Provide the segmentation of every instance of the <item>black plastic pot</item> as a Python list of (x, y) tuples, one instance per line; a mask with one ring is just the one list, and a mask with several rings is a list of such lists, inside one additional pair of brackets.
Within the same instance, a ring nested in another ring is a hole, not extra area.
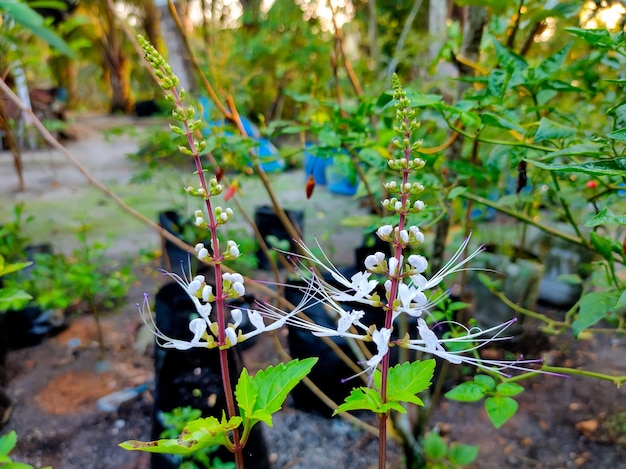
[[(179, 275), (183, 275), (189, 271), (189, 265), (191, 262), (192, 272), (197, 263), (196, 256), (179, 247), (171, 241), (163, 237), (162, 242), (163, 247), (162, 252), (162, 267), (167, 270), (175, 273)], [(183, 229), (179, 213), (172, 210), (159, 212), (159, 222), (160, 226), (178, 238), (182, 240), (182, 231)]]
[[(280, 241), (287, 240), (290, 242), (290, 251), (295, 252), (297, 248), (296, 244), (287, 231), (284, 225), (271, 207), (267, 206), (260, 206), (255, 209), (255, 222), (259, 231), (270, 248), (272, 248), (272, 244), (268, 240), (269, 237), (274, 236)], [(287, 216), (299, 232), (301, 236), (303, 235), (304, 221), (304, 211), (298, 210), (285, 210)], [(259, 262), (258, 267), (263, 270), (269, 270), (271, 264), (261, 249), (259, 249), (256, 254)]]
[[(157, 345), (155, 349), (155, 395), (151, 438), (158, 439), (165, 428), (160, 417), (163, 412), (169, 412), (176, 408), (188, 406), (201, 410), (203, 417), (213, 416), (220, 419), (226, 404), (222, 383), (218, 349), (193, 349), (186, 351), (162, 348)], [(193, 303), (182, 288), (177, 284), (173, 283), (164, 286), (157, 294), (155, 309), (157, 328), (167, 336), (184, 339), (191, 339), (191, 334), (188, 328), (190, 316), (195, 310)], [(244, 451), (245, 467), (264, 469), (269, 468), (268, 452), (263, 436), (261, 426), (257, 425), (253, 429)], [(242, 360), (236, 347), (228, 350), (231, 382), (233, 390), (242, 370)], [(170, 469), (179, 468), (181, 458), (154, 454), (151, 460), (151, 469)], [(223, 461), (234, 460), (234, 455), (221, 447), (214, 455)]]

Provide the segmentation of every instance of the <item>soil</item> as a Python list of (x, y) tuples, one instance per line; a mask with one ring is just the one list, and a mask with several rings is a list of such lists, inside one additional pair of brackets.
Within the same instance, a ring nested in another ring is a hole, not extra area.
[[(135, 267), (138, 278), (129, 295), (128, 303), (102, 319), (107, 352), (102, 360), (97, 342), (97, 329), (91, 316), (75, 318), (63, 332), (35, 346), (11, 351), (7, 359), (7, 392), (14, 404), (12, 415), (2, 431), (16, 430), (19, 440), (13, 458), (38, 466), (49, 465), (56, 469), (148, 469), (150, 460), (145, 454), (123, 451), (117, 444), (128, 439), (149, 440), (154, 377), (152, 337), (146, 336), (135, 306), (144, 292), (155, 293), (162, 281), (153, 265)], [(461, 404), (445, 399), (435, 410), (429, 422), (450, 441), (480, 446), (480, 457), (472, 469), (523, 468), (577, 468), (626, 469), (626, 388), (591, 378), (539, 375), (523, 383), (526, 391), (518, 397), (519, 412), (499, 430), (493, 429), (481, 404)], [(377, 468), (378, 440), (339, 418), (329, 419), (295, 410), (289, 400), (284, 410), (275, 415), (273, 427), (263, 428), (274, 468)], [(46, 150), (24, 155), (28, 192), (16, 195), (9, 153), (0, 153), (0, 220), (10, 220), (10, 206), (21, 200), (36, 213), (33, 233), (40, 233), (45, 221), (37, 220), (56, 203), (53, 231), (53, 241), (64, 249), (71, 249), (72, 237), (63, 229), (73, 205), (63, 201), (85, 200), (84, 211), (91, 213), (101, 200), (102, 216), (122, 217), (109, 214), (107, 203), (92, 195), (90, 188), (58, 154)], [(578, 341), (564, 335), (547, 339), (536, 332), (525, 338), (525, 356), (543, 356), (551, 365), (564, 366), (617, 375), (626, 375), (626, 338), (601, 335)], [(84, 160), (108, 182), (120, 188), (129, 181), (134, 167), (122, 156), (137, 145), (127, 137), (112, 143), (102, 137), (102, 129), (116, 125), (143, 125), (128, 118), (84, 117), (78, 127), (79, 140), (69, 144), (69, 149)], [(158, 248), (158, 237), (144, 227), (128, 223), (124, 227), (127, 238), (115, 242), (112, 255), (123, 257), (131, 252), (137, 257), (137, 245)], [(279, 361), (270, 336), (264, 337), (244, 353), (244, 362), (252, 371)], [(98, 399), (122, 389), (147, 384), (147, 390), (110, 412), (99, 410)], [(400, 448), (391, 441), (388, 468), (402, 468)], [(343, 256), (355, 246), (344, 244), (353, 237), (347, 230), (342, 241), (335, 241), (336, 252)], [(323, 206), (331, 199), (322, 199), (321, 206), (315, 208), (311, 220), (318, 224), (327, 216)], [(168, 199), (153, 197), (150, 214), (167, 207)], [(526, 331), (536, 331), (536, 324), (526, 323)], [(323, 198), (321, 187), (315, 195)]]

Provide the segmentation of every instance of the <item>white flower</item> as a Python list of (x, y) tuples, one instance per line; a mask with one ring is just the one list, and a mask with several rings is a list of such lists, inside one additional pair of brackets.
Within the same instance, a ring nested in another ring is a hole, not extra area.
[(382, 268), (382, 264), (385, 259), (384, 253), (380, 252), (376, 252), (375, 254), (367, 256), (364, 262), (365, 269), (375, 272), (379, 272)]
[(465, 270), (471, 270), (464, 267), (471, 260), (485, 250), (482, 245), (466, 258), (458, 262), (470, 240), (470, 237), (467, 237), (449, 261), (429, 280), (419, 273), (411, 276), (410, 278), (413, 284), (418, 288), (422, 290), (429, 290), (439, 285), (446, 276)]
[(366, 327), (360, 321), (364, 316), (364, 312), (360, 310), (354, 310), (349, 313), (342, 315), (337, 322), (337, 332), (340, 334), (347, 332), (353, 325), (358, 325), (366, 330)]
[(374, 370), (382, 360), (384, 356), (388, 353), (389, 349), (389, 340), (391, 336), (391, 329), (383, 328), (379, 330), (378, 329), (373, 332), (372, 337), (373, 342), (377, 345), (377, 353), (370, 358), (366, 363), (367, 367), (366, 371), (369, 372)]
[[(453, 364), (459, 364), (464, 363), (506, 375), (503, 370), (510, 369), (529, 371), (530, 369), (521, 365), (537, 363), (542, 360), (518, 360), (514, 361), (498, 360), (485, 360), (463, 354), (470, 353), (492, 341), (507, 340), (511, 337), (499, 337), (507, 328), (517, 320), (514, 319), (485, 330), (481, 330), (477, 328), (470, 329), (455, 322), (450, 322), (466, 330), (465, 335), (444, 339), (439, 339), (422, 318), (418, 318), (418, 329), (421, 339), (416, 339), (405, 342), (398, 342), (399, 346), (431, 354), (446, 360)], [(444, 344), (466, 344), (469, 346), (459, 351), (447, 351)]]
[(189, 328), (193, 334), (193, 338), (189, 341), (185, 340), (175, 339), (168, 337), (159, 330), (154, 319), (150, 306), (147, 294), (144, 294), (143, 306), (137, 305), (140, 314), (144, 322), (151, 331), (155, 334), (157, 342), (162, 348), (174, 348), (178, 350), (188, 350), (195, 347), (205, 347), (209, 344), (200, 340), (205, 336), (207, 329), (210, 324), (203, 318), (196, 318), (190, 321)]
[(199, 291), (203, 286), (205, 282), (205, 277), (202, 275), (197, 275), (187, 286), (187, 290), (190, 295), (195, 295), (195, 293)]
[(305, 282), (315, 286), (315, 291), (324, 295), (337, 301), (356, 302), (372, 305), (377, 303), (372, 293), (378, 284), (376, 280), (370, 280), (371, 272), (356, 272), (349, 281), (330, 261), (326, 255), (322, 252), (326, 264), (321, 260), (301, 241), (297, 242), (306, 255), (294, 254), (290, 255), (302, 258), (314, 263), (329, 273), (335, 281), (345, 288), (345, 291), (333, 286), (307, 269), (307, 275), (302, 274), (301, 277)]

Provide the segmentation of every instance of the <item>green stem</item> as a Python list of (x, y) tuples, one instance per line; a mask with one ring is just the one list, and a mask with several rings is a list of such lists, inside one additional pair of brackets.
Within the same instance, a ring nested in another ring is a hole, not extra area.
[(458, 196), (465, 199), (474, 201), (487, 206), (527, 224), (534, 226), (551, 235), (591, 250), (585, 239), (573, 236), (541, 223), (528, 216), (521, 213), (499, 205), (495, 202), (468, 192), (464, 192)]
[(555, 172), (550, 172), (553, 182), (555, 186), (556, 193), (559, 200), (564, 211), (565, 216), (568, 221), (573, 228), (580, 239), (584, 242), (585, 246), (589, 248), (589, 244), (587, 240), (583, 235), (573, 217), (569, 208), (569, 205), (566, 200), (562, 197), (561, 193), (561, 189)]

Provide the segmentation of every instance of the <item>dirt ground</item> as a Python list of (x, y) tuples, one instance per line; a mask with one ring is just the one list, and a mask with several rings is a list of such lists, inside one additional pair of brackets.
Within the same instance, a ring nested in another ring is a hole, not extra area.
[[(153, 372), (151, 339), (143, 334), (135, 305), (145, 291), (154, 294), (162, 281), (153, 265), (135, 268), (138, 278), (124, 307), (106, 317), (104, 324), (107, 353), (104, 361), (99, 360), (95, 324), (89, 316), (73, 320), (67, 329), (36, 346), (12, 351), (8, 357), (8, 393), (15, 403), (12, 415), (2, 432), (15, 429), (20, 437), (14, 459), (36, 465), (50, 465), (56, 469), (148, 469), (147, 456), (122, 450), (116, 445), (127, 439), (149, 439)], [(446, 400), (435, 410), (430, 423), (452, 442), (480, 445), (480, 457), (472, 469), (525, 468), (579, 468), (626, 469), (626, 390), (606, 381), (577, 377), (565, 378), (542, 375), (524, 383), (526, 390), (519, 398), (519, 412), (498, 431), (492, 427), (481, 404), (461, 404)], [(125, 239), (115, 238), (114, 256), (137, 255), (137, 246), (159, 247), (158, 237), (139, 224), (125, 221), (74, 172), (58, 154), (45, 150), (25, 156), (27, 193), (15, 194), (16, 184), (8, 153), (0, 153), (0, 221), (9, 220), (12, 204), (21, 200), (37, 214), (30, 230), (35, 236), (54, 221), (51, 238), (65, 250), (72, 246), (71, 232), (63, 226), (72, 223), (72, 208), (66, 201), (85, 201), (83, 211), (91, 212), (90, 203), (102, 207), (103, 226), (124, 222)], [(351, 469), (376, 467), (377, 440), (339, 419), (327, 419), (302, 413), (289, 406), (275, 417), (275, 427), (263, 429), (274, 468), (314, 468), (333, 467)], [(550, 364), (618, 375), (626, 374), (626, 338), (603, 335), (575, 342), (571, 337), (556, 337), (547, 341), (537, 334), (530, 334), (523, 351), (527, 357), (542, 355)], [(92, 117), (79, 122), (79, 140), (70, 144), (70, 149), (88, 163), (99, 177), (123, 192), (135, 168), (123, 155), (137, 146), (128, 136), (109, 142), (102, 137), (102, 130), (113, 125), (134, 125), (134, 120)], [(97, 400), (115, 391), (147, 383), (149, 389), (112, 412), (98, 411)], [(279, 360), (269, 337), (245, 352), (246, 366), (254, 370)], [(341, 262), (352, 247), (353, 232), (339, 230), (331, 241)], [(326, 223), (331, 199), (318, 194), (320, 204), (307, 213), (312, 225)], [(170, 196), (148, 191), (152, 199), (147, 211), (151, 214), (170, 205)], [(402, 468), (399, 447), (391, 444), (388, 468)], [(537, 326), (529, 323), (526, 331), (535, 332)], [(347, 213), (334, 206), (340, 217)], [(293, 192), (286, 199), (293, 202)]]

